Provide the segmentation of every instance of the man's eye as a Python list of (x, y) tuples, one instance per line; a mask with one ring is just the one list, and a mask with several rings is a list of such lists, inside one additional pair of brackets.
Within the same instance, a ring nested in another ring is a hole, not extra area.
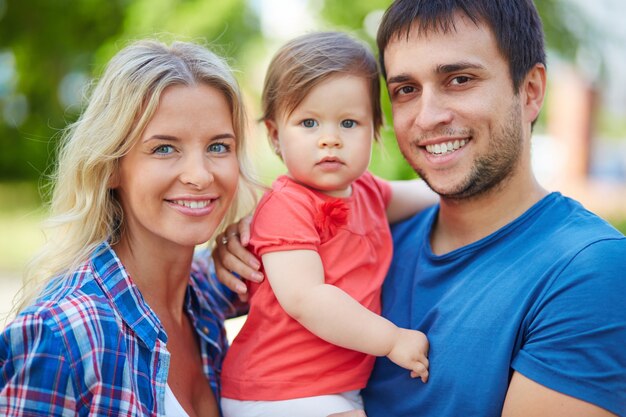
[(415, 88), (411, 86), (402, 86), (398, 91), (399, 94), (404, 95), (413, 93), (415, 90)]
[(456, 85), (462, 85), (468, 83), (471, 79), (470, 77), (466, 76), (457, 76), (452, 79), (451, 84)]
[(356, 121), (348, 119), (349, 120), (345, 120), (341, 121), (341, 127), (346, 128), (352, 128), (356, 126)]
[(317, 121), (316, 121), (313, 119), (306, 119), (302, 121), (301, 124), (303, 127), (310, 128), (317, 127), (318, 125)]

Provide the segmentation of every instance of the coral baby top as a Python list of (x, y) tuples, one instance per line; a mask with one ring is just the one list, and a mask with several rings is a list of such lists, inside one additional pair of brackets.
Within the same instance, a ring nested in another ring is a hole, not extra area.
[[(391, 188), (387, 182), (366, 173), (353, 183), (352, 196), (345, 198), (331, 197), (298, 184), (286, 176), (279, 177), (260, 202), (253, 218), (251, 245), (256, 256), (275, 251), (298, 250), (316, 250), (320, 255), (325, 269), (325, 281), (340, 288), (371, 311), (380, 313), (380, 290), (392, 256), (392, 243), (386, 216), (386, 207), (391, 197)], [(266, 278), (261, 284), (249, 284), (250, 310), (246, 322), (227, 353), (222, 369), (222, 396), (242, 400), (281, 400), (337, 393), (364, 388), (372, 368), (375, 357), (330, 344), (309, 331), (282, 310)]]

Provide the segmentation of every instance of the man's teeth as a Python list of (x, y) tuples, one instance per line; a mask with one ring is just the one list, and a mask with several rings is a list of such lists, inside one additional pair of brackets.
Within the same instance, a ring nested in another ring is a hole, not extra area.
[(429, 153), (437, 155), (441, 155), (449, 153), (459, 149), (464, 146), (468, 142), (464, 139), (462, 140), (457, 140), (438, 144), (432, 145), (426, 145), (426, 149)]
[(210, 204), (210, 201), (196, 201), (178, 200), (174, 200), (173, 202), (178, 205), (184, 206), (192, 209), (203, 208), (204, 208)]

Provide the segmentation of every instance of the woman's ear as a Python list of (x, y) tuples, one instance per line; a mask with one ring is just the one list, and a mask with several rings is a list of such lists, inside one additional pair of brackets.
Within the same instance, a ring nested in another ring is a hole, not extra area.
[(524, 83), (521, 88), (523, 101), (522, 103), (524, 115), (524, 121), (528, 123), (534, 122), (537, 118), (542, 107), (544, 101), (546, 89), (546, 67), (542, 64), (536, 64), (525, 77)]
[(278, 135), (278, 129), (277, 125), (275, 121), (271, 119), (266, 119), (264, 122), (266, 127), (271, 144), (274, 152), (279, 156), (281, 156), (280, 149), (280, 145)]
[(107, 188), (111, 190), (118, 188), (120, 185), (120, 181), (119, 166), (118, 162), (115, 162), (113, 169), (113, 171), (109, 177), (107, 183)]

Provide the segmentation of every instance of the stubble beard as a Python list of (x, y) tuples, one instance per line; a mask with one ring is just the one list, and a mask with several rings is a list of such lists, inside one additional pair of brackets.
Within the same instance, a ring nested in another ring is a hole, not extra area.
[[(490, 137), (490, 153), (477, 157), (471, 170), (463, 180), (451, 190), (440, 190), (430, 181), (426, 172), (418, 166), (411, 164), (418, 174), (434, 192), (438, 194), (442, 200), (446, 200), (452, 203), (458, 203), (475, 199), (502, 188), (512, 176), (518, 165), (521, 158), (523, 138), (520, 111), (516, 99), (510, 108), (504, 124)], [(405, 153), (405, 158), (410, 161)]]

